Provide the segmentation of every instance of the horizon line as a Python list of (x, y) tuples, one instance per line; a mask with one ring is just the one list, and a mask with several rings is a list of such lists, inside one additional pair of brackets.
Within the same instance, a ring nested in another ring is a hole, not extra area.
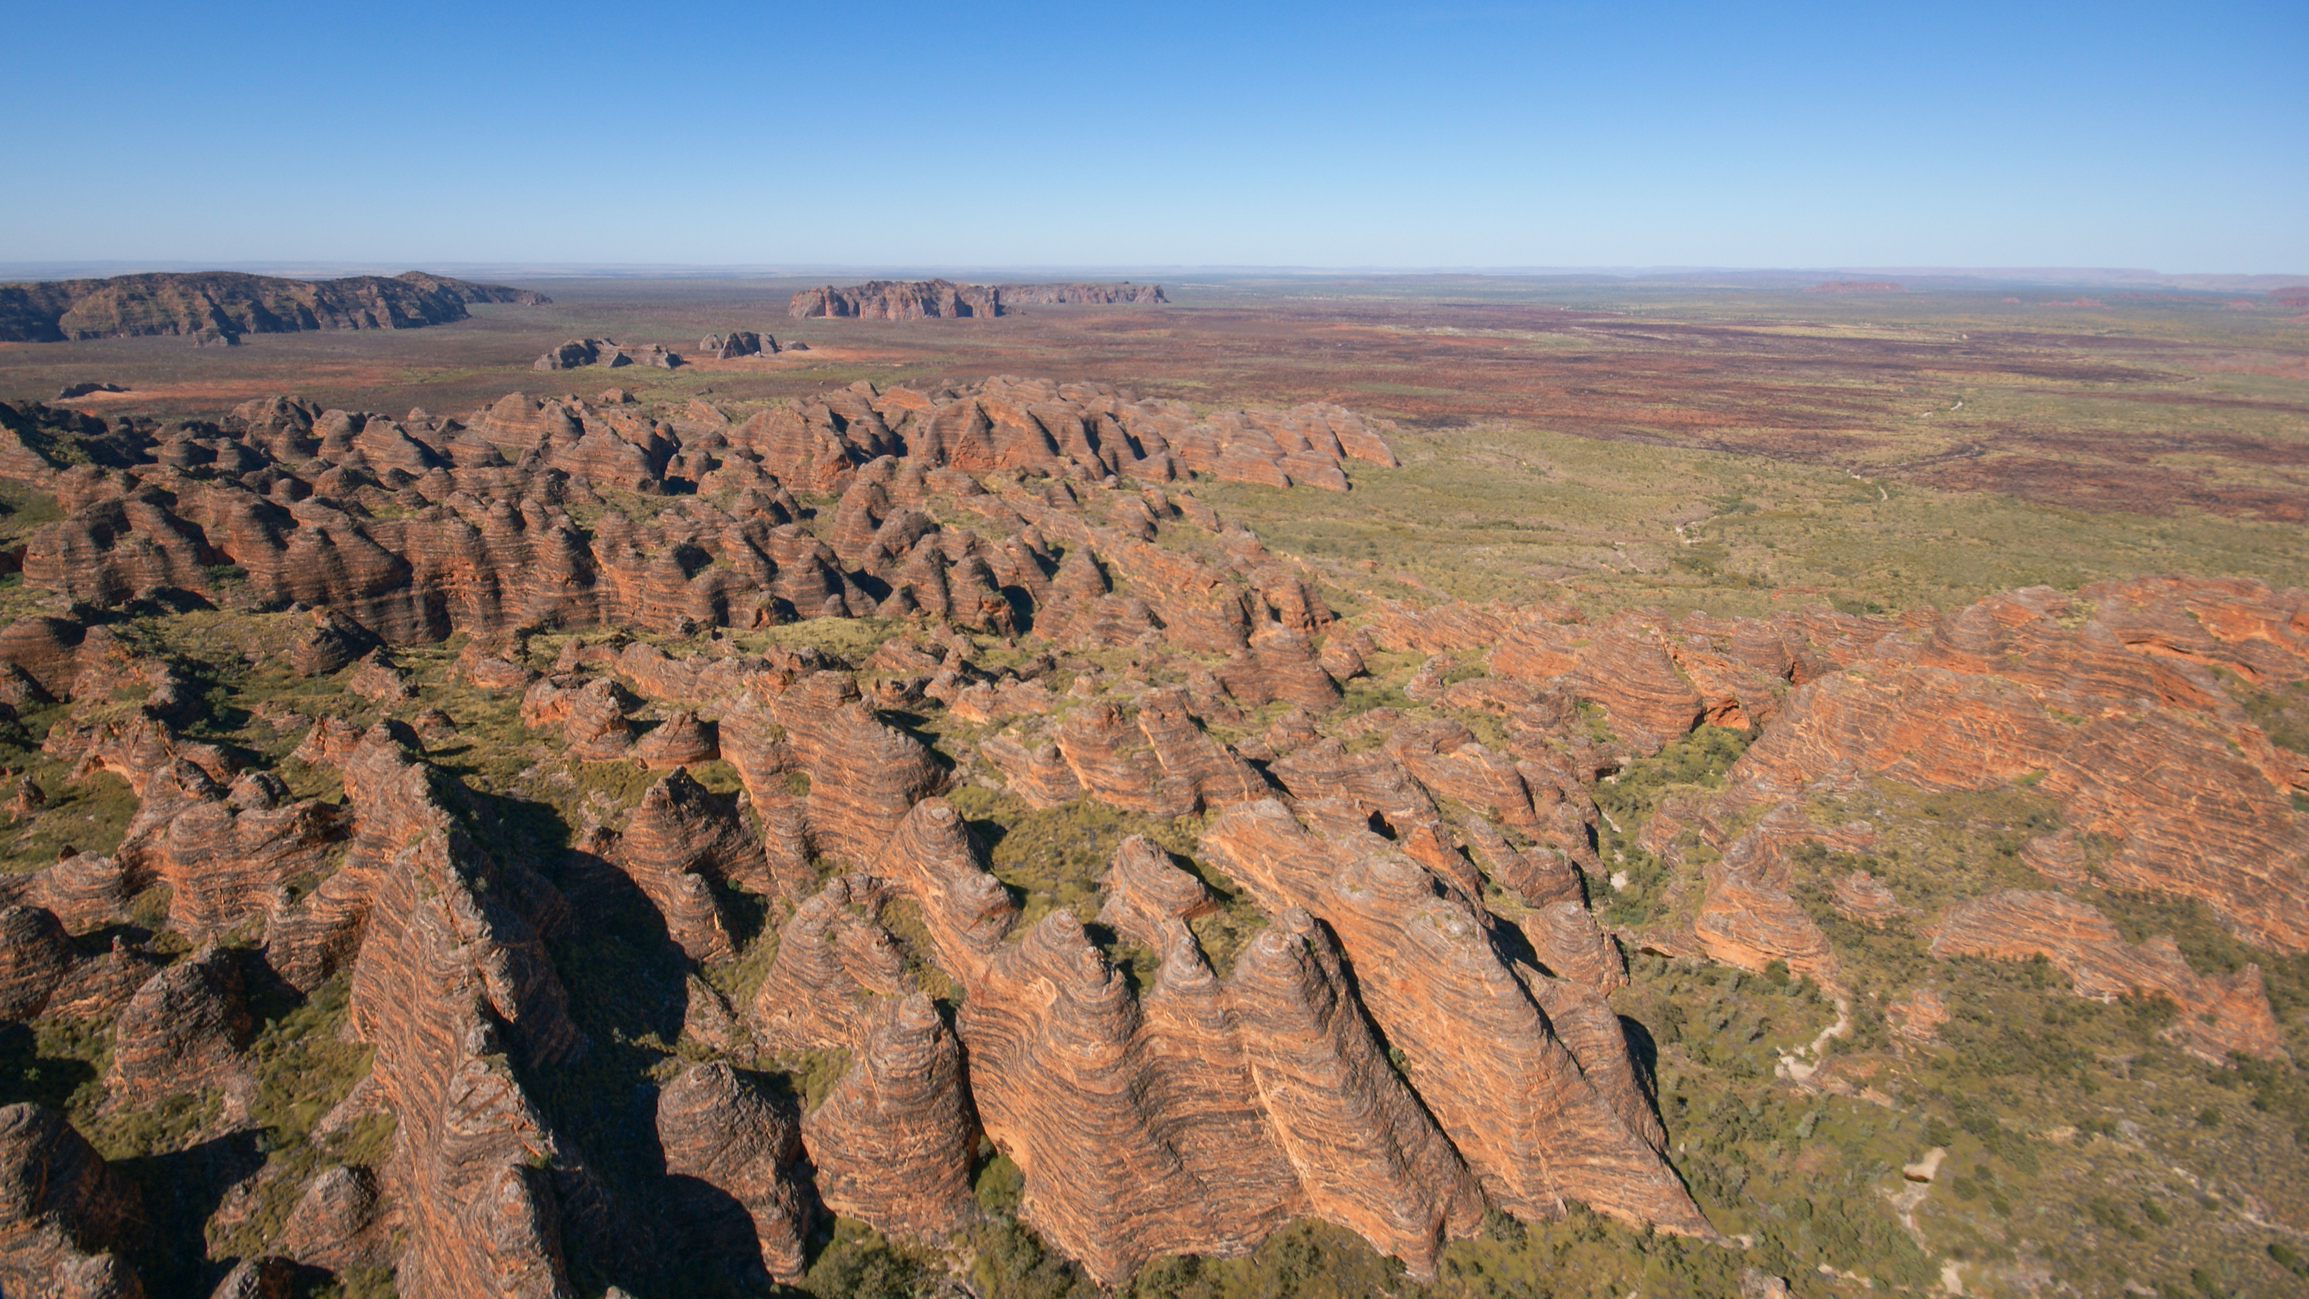
[(2195, 283), (2212, 292), (2212, 281), (2241, 288), (2251, 283), (2309, 282), (2309, 272), (2168, 271), (2130, 267), (2042, 266), (1737, 266), (1682, 264), (1587, 266), (1515, 265), (1268, 265), (1245, 263), (1075, 263), (1071, 264), (620, 262), (433, 259), (419, 262), (360, 259), (201, 260), (116, 258), (0, 262), (0, 282), (34, 282), (153, 273), (233, 272), (292, 278), (317, 278), (423, 270), (438, 274), (483, 273), (550, 278), (702, 278), (715, 276), (784, 279), (855, 277), (894, 279), (1033, 275), (1058, 278), (1176, 276), (1323, 278), (1338, 277), (1590, 278), (1616, 280), (1680, 277), (1895, 277), (1992, 283), (2115, 284)]

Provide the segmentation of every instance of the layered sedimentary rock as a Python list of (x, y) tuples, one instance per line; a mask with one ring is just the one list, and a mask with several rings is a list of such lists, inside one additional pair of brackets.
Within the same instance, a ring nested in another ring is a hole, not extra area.
[(1471, 1234), (1483, 1215), (1483, 1194), (1475, 1179), (1371, 1034), (1351, 994), (1339, 954), (1326, 931), (1305, 911), (1292, 907), (1249, 944), (1227, 988), (1259, 1095), (1315, 1215), (1347, 1227), (1420, 1273), (1430, 1272), (1443, 1242)]
[(698, 354), (711, 359), (727, 360), (747, 356), (776, 354), (780, 349), (776, 339), (772, 336), (748, 330), (733, 330), (728, 333), (708, 335), (700, 340), (697, 346)]
[(1301, 906), (1337, 932), (1365, 1003), (1388, 1038), (1409, 1057), (1411, 1081), (1495, 1202), (1523, 1217), (1560, 1215), (1566, 1196), (1618, 1217), (1700, 1235), (1714, 1235), (1644, 1132), (1633, 1130), (1554, 1033), (1526, 981), (1499, 958), (1489, 936), (1492, 919), (1463, 895), (1446, 892), (1426, 870), (1381, 838), (1362, 831), (1326, 841), (1309, 834), (1279, 803), (1267, 801), (1225, 814), (1206, 835), (1203, 846), (1272, 911)]
[(876, 997), (892, 997), (910, 991), (904, 963), (890, 934), (878, 923), (877, 914), (887, 890), (869, 874), (855, 873), (829, 881), (821, 891), (801, 902), (780, 931), (777, 955), (747, 1011), (747, 1021), (758, 1040), (775, 1049), (841, 1048), (850, 1045), (854, 1030)]
[[(877, 869), (917, 890), (941, 940), (942, 963), (959, 972), (969, 990), (959, 1027), (970, 1056), (973, 1097), (988, 1133), (1026, 1175), (1022, 1214), (1101, 1280), (1120, 1280), (1158, 1252), (1239, 1253), (1288, 1219), (1302, 1201), (1294, 1174), (1248, 1096), (1239, 1048), (1222, 1034), (1156, 1035), (1121, 977), (1101, 958), (1072, 914), (1054, 911), (1014, 946), (989, 941), (1010, 923), (1006, 901), (987, 909), (1000, 890), (956, 838), (958, 818), (943, 802), (921, 804)], [(1170, 961), (1148, 1001), (1170, 994), (1179, 999), (1174, 1028), (1193, 1028), (1218, 990), (1199, 960), (1187, 970)]]
[(69, 936), (54, 914), (42, 908), (16, 905), (0, 910), (0, 1020), (29, 1020), (39, 1015), (71, 971), (76, 955)]
[(360, 659), (375, 648), (375, 637), (364, 628), (331, 610), (314, 610), (310, 626), (291, 649), (291, 666), (300, 676), (315, 677), (334, 672)]
[(827, 317), (890, 319), (895, 320), (952, 317), (992, 316), (1001, 314), (998, 290), (991, 286), (960, 285), (944, 280), (907, 282), (878, 280), (841, 288), (829, 285), (797, 292), (789, 303), (789, 315), (796, 318)]
[(714, 724), (700, 719), (694, 712), (683, 710), (675, 713), (643, 736), (633, 747), (634, 756), (648, 766), (655, 768), (683, 767), (689, 764), (711, 761), (719, 756), (718, 736)]
[(1874, 878), (1870, 871), (1853, 871), (1833, 884), (1833, 898), (1837, 909), (1848, 917), (1871, 924), (1882, 925), (1910, 913), (1911, 909), (1902, 906), (1893, 891)]
[(2251, 963), (2229, 974), (2204, 974), (2191, 969), (2170, 936), (2155, 936), (2138, 945), (2129, 943), (2096, 908), (2058, 892), (2007, 889), (1957, 907), (1943, 919), (1930, 948), (1935, 957), (1975, 956), (2008, 961), (2043, 956), (2071, 979), (2078, 995), (2106, 999), (2138, 994), (2170, 999), (2182, 1012), (2163, 1034), (2195, 1054), (2219, 1064), (2233, 1051), (2266, 1059), (2283, 1054), (2282, 1035), (2264, 990), (2260, 967)]
[(385, 1230), (386, 1206), (374, 1171), (359, 1166), (341, 1166), (323, 1171), (309, 1183), (270, 1248), (301, 1265), (341, 1272), (351, 1266), (388, 1266), (393, 1253), (389, 1232)]
[(2062, 822), (2077, 834), (2105, 835), (2114, 845), (2096, 867), (2106, 884), (2196, 897), (2248, 941), (2291, 953), (2309, 944), (2309, 828), (2289, 805), (2304, 780), (2301, 757), (2274, 747), (2228, 696), (2213, 666), (2248, 681), (2309, 678), (2309, 617), (2299, 592), (2274, 593), (2253, 583), (2145, 579), (2090, 587), (2073, 599), (2040, 588), (1993, 598), (1921, 629), (1884, 639), (1851, 669), (1822, 677), (1792, 695), (1782, 717), (1735, 767), (1723, 803), (1752, 806), (1838, 769), (1885, 776), (1928, 791), (1995, 788), (2026, 776), (2059, 806)]
[(1007, 284), (998, 286), (1003, 304), (1055, 304), (1078, 305), (1162, 304), (1168, 301), (1160, 284), (1102, 283)]
[(197, 943), (222, 934), (260, 914), (269, 895), (297, 878), (319, 874), (347, 835), (344, 811), (316, 800), (289, 801), (287, 788), (269, 772), (244, 772), (222, 787), (196, 765), (182, 760), (147, 777), (141, 792), (145, 810), (115, 856), (139, 878), (153, 878), (170, 885), (169, 924)]
[(713, 888), (738, 880), (762, 889), (761, 847), (746, 830), (728, 801), (707, 790), (678, 766), (647, 789), (618, 842), (614, 858), (662, 915), (669, 935), (694, 960), (709, 961), (727, 957), (734, 952)]
[(152, 976), (121, 1011), (115, 1029), (117, 1039), (105, 1080), (114, 1103), (141, 1104), (163, 1095), (215, 1089), (226, 1094), (228, 1112), (245, 1107), (248, 1082), (240, 1054), (252, 1040), (255, 1030), (237, 954), (213, 944)]
[(384, 1175), (405, 1212), (396, 1276), (400, 1292), (425, 1297), (488, 1293), (554, 1297), (571, 1294), (561, 1251), (562, 1204), (584, 1181), (513, 1074), (508, 1051), (541, 1068), (573, 1058), (586, 1047), (567, 1015), (565, 993), (538, 935), (559, 899), (524, 868), (483, 857), (437, 798), (435, 774), (408, 758), (390, 732), (380, 726), (345, 759), (345, 785), (360, 819), (346, 865), (323, 886), (345, 880), (347, 892), (324, 905), (359, 911), (362, 932), (351, 980), (352, 1027), (375, 1048), (370, 1085), (398, 1122), (395, 1154)]
[[(1608, 1211), (1678, 1229), (1709, 1232), (1652, 1145), (1658, 1129), (1634, 1130), (1552, 1034), (1525, 984), (1483, 942), (1442, 959), (1402, 928), (1404, 908), (1355, 882), (1319, 900), (1365, 899), (1366, 911), (1336, 910), (1365, 1004), (1415, 1062), (1410, 1078), (1426, 1110), (1391, 1069), (1349, 1001), (1346, 965), (1277, 881), (1294, 868), (1320, 870), (1324, 848), (1271, 800), (1225, 815), (1205, 844), (1275, 911), (1299, 915), (1295, 928), (1257, 940), (1228, 983), (1215, 979), (1184, 920), (1210, 904), (1202, 888), (1143, 840), (1126, 844), (1108, 873), (1105, 920), (1130, 941), (1163, 953), (1154, 985), (1135, 997), (1067, 912), (1053, 912), (1015, 944), (1002, 943), (1016, 910), (982, 867), (953, 810), (936, 800), (917, 806), (874, 869), (920, 901), (942, 965), (966, 984), (960, 1025), (982, 1122), (1025, 1174), (1028, 1217), (1097, 1276), (1124, 1277), (1152, 1252), (1243, 1249), (1290, 1216), (1312, 1212), (1350, 1226), (1424, 1271), (1445, 1239), (1472, 1228), (1487, 1191), (1526, 1214), (1561, 1213), (1561, 1197), (1576, 1195)], [(1488, 919), (1449, 901), (1423, 870), (1398, 857), (1398, 872), (1456, 917), (1410, 912), (1451, 944)]]
[(582, 338), (569, 340), (541, 355), (532, 365), (532, 369), (540, 371), (564, 370), (597, 365), (613, 369), (639, 364), (671, 369), (680, 367), (684, 362), (682, 357), (660, 345), (621, 345), (611, 339)]
[[(1792, 971), (1834, 986), (1834, 963), (1827, 943), (1814, 921), (1789, 894), (1792, 876), (1789, 852), (1797, 845), (1812, 844), (1825, 851), (1854, 853), (1875, 846), (1876, 834), (1865, 821), (1832, 827), (1815, 825), (1796, 799), (1775, 807), (1724, 848), (1721, 857), (1705, 866), (1706, 893), (1693, 929), (1703, 949), (1713, 958), (1748, 970), (1760, 970), (1779, 960)], [(1667, 818), (1656, 818), (1646, 831), (1657, 844)], [(1674, 857), (1677, 847), (1661, 843), (1661, 851)]]
[(1692, 928), (1704, 951), (1716, 960), (1750, 970), (1762, 970), (1775, 961), (1784, 961), (1790, 970), (1826, 982), (1832, 981), (1833, 961), (1827, 941), (1810, 917), (1785, 891), (1718, 862), (1705, 869), (1706, 896)]
[(977, 1128), (963, 1084), (960, 1045), (926, 995), (878, 998), (854, 1016), (850, 1040), (853, 1064), (820, 1105), (802, 1120), (802, 1138), (816, 1172), (817, 1193), (830, 1210), (871, 1224), (888, 1234), (934, 1238), (967, 1223), (975, 1210), (969, 1182)]
[(1178, 691), (1151, 691), (1141, 697), (1134, 715), (1105, 702), (1085, 707), (1048, 732), (1048, 743), (1033, 729), (997, 737), (981, 747), (981, 753), (1030, 805), (1045, 808), (1088, 794), (1106, 803), (1158, 817), (1186, 816), (1202, 809), (1267, 796), (1267, 782), (1236, 751), (1206, 734)]
[[(916, 800), (944, 785), (947, 771), (917, 739), (884, 723), (858, 696), (854, 681), (845, 674), (819, 671), (797, 682), (769, 706), (767, 714), (735, 713), (723, 719), (723, 731), (743, 733), (766, 724), (784, 728), (783, 759), (808, 775), (809, 785), (803, 804), (811, 840), (821, 854), (853, 862), (869, 861)], [(769, 781), (781, 767), (737, 763), (757, 804), (776, 801)]]
[[(1702, 721), (1741, 727), (1769, 717), (1761, 739), (1742, 756), (1703, 819), (1719, 825), (1780, 805), (1821, 779), (1886, 778), (1927, 792), (1998, 789), (2025, 778), (2056, 803), (2064, 829), (2028, 854), (2056, 879), (2085, 870), (2074, 844), (2098, 836), (2114, 845), (2091, 864), (2106, 884), (2198, 898), (2245, 940), (2291, 953), (2309, 945), (2309, 832), (2290, 801), (2309, 786), (2309, 759), (2273, 744), (2241, 709), (2233, 691), (2309, 678), (2309, 596), (2242, 580), (2145, 578), (2089, 586), (2071, 597), (2043, 587), (2001, 594), (1946, 616), (1922, 610), (1897, 619), (1804, 611), (1757, 620), (1627, 613), (1594, 627), (1570, 609), (1390, 608), (1371, 627), (1378, 644), (1423, 653), (1489, 651), (1491, 671), (1594, 702), (1633, 752), (1647, 752)], [(1558, 736), (1554, 747), (1577, 755), (1579, 746)]]

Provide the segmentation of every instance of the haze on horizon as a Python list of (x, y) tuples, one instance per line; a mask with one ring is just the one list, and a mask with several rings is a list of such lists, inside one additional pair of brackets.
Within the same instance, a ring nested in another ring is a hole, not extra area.
[(599, 4), (349, 7), (99, 3), (15, 10), (5, 23), (13, 46), (55, 68), (0, 148), (20, 198), (0, 214), (0, 262), (1086, 266), (2115, 266), (2226, 273), (2309, 272), (2308, 9), (2279, 4), (1788, 7), (1659, 6), (1641, 13), (1523, 4), (1180, 5), (1108, 15), (1034, 4), (657, 11)]

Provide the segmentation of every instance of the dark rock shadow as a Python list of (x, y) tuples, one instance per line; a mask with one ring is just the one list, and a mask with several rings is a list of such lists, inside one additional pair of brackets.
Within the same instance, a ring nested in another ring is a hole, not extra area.
[(129, 1256), (151, 1295), (208, 1295), (223, 1278), (231, 1264), (208, 1259), (204, 1227), (233, 1186), (256, 1173), (266, 1162), (255, 1131), (243, 1130), (206, 1140), (180, 1151), (113, 1161), (111, 1167), (137, 1185), (151, 1233)]
[(1624, 1015), (1618, 1017), (1621, 1030), (1639, 1084), (1656, 1111), (1657, 1093), (1656, 1086), (1658, 1051), (1657, 1043), (1647, 1028), (1637, 1020)]

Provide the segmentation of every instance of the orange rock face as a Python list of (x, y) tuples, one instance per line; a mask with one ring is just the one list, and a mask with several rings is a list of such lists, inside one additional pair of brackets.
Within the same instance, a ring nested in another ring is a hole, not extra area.
[(1329, 842), (1312, 836), (1278, 804), (1268, 800), (1219, 819), (1203, 846), (1273, 911), (1299, 905), (1332, 927), (1355, 970), (1363, 999), (1382, 1030), (1409, 1057), (1411, 1081), (1495, 1202), (1523, 1216), (1560, 1215), (1563, 1195), (1576, 1197), (1605, 1213), (1692, 1234), (1714, 1235), (1660, 1155), (1583, 1075), (1581, 1064), (1551, 1030), (1530, 983), (1546, 976), (1511, 968), (1499, 959), (1487, 935), (1493, 919), (1462, 895), (1448, 895), (1431, 875), (1383, 840), (1362, 831)]
[[(1491, 649), (1492, 672), (1592, 701), (1638, 753), (1707, 720), (1737, 726), (1772, 720), (1738, 763), (1710, 815), (1718, 823), (1779, 805), (1817, 780), (1883, 777), (1927, 792), (2001, 789), (2025, 777), (2058, 804), (2066, 838), (2032, 846), (2030, 857), (2055, 877), (2085, 868), (2071, 847), (2078, 836), (2105, 836), (2114, 847), (2092, 866), (2107, 885), (2198, 898), (2246, 941), (2289, 953), (2309, 947), (2309, 831), (2290, 803), (2309, 788), (2309, 759), (2273, 745), (2237, 705), (2219, 672), (2248, 685), (2309, 677), (2309, 596), (2239, 580), (2147, 578), (2089, 587), (2070, 598), (2044, 588), (2005, 593), (1947, 616), (1911, 615), (1901, 620), (1801, 612), (1760, 622), (1628, 613), (1597, 629), (1560, 610), (1390, 609), (1372, 628), (1382, 645), (1431, 652)], [(1712, 890), (1718, 947), (1794, 958), (1812, 949), (1795, 916), (1772, 900), (1735, 885)]]
[[(1186, 1029), (1205, 1019), (1197, 1003), (1217, 994), (1200, 965), (1157, 982), (1143, 1009), (1067, 912), (1053, 912), (1021, 941), (980, 961), (959, 1027), (971, 1061), (972, 1092), (986, 1130), (1026, 1174), (1024, 1216), (1098, 1277), (1119, 1281), (1156, 1253), (1239, 1253), (1289, 1219), (1300, 1200), (1297, 1182), (1252, 1099), (1239, 1049), (1219, 1033), (1155, 1036), (1156, 1001), (1176, 999), (1165, 1018)], [(1044, 1006), (1029, 994), (1047, 982), (1056, 998)]]
[(1258, 1097), (1315, 1215), (1346, 1226), (1419, 1273), (1432, 1273), (1437, 1252), (1447, 1240), (1469, 1236), (1482, 1219), (1483, 1193), (1474, 1176), (1387, 1057), (1358, 1012), (1337, 947), (1311, 915), (1294, 907), (1255, 939), (1239, 961), (1228, 989)]
[(2125, 942), (2117, 930), (2096, 908), (2056, 892), (2004, 890), (1957, 908), (1944, 919), (1930, 949), (1935, 957), (1976, 956), (2009, 961), (2043, 955), (2072, 980), (2078, 995), (2106, 999), (2134, 995), (2163, 996), (2182, 1011), (2164, 1035), (2214, 1064), (2225, 1062), (2230, 1051), (2270, 1059), (2283, 1053), (2282, 1036), (2269, 1004), (2258, 964), (2222, 976), (2192, 971), (2169, 935), (2136, 945)]
[(802, 1139), (815, 1169), (817, 1192), (829, 1209), (894, 1235), (933, 1238), (968, 1223), (975, 1211), (969, 1179), (977, 1129), (963, 1084), (960, 1043), (925, 995), (878, 998), (853, 1017), (850, 1042), (854, 1062), (820, 1106), (802, 1119)]
[(567, 1157), (509, 1067), (509, 1049), (540, 1067), (572, 1058), (585, 1047), (567, 1016), (566, 996), (534, 927), (544, 887), (482, 856), (435, 798), (428, 769), (411, 762), (381, 727), (346, 759), (345, 785), (360, 818), (347, 865), (332, 879), (367, 888), (363, 933), (352, 969), (352, 1025), (376, 1049), (370, 1083), (397, 1120), (396, 1154), (384, 1174), (404, 1212), (405, 1243), (396, 1268), (399, 1288), (415, 1295), (492, 1294), (559, 1296), (569, 1293), (551, 1165)]
[[(1986, 601), (1925, 631), (1887, 640), (1850, 670), (1817, 680), (1791, 697), (1787, 713), (1734, 770), (1735, 797), (1750, 800), (1797, 786), (1843, 762), (1929, 790), (1988, 789), (2028, 775), (2061, 805), (2063, 821), (2077, 832), (2108, 835), (2116, 845), (2100, 868), (2108, 884), (2199, 897), (2243, 938), (2287, 952), (2309, 947), (2309, 833), (2289, 805), (2300, 762), (2278, 750), (2235, 708), (2203, 663), (2261, 675), (2309, 675), (2309, 629), (2301, 628), (2301, 596), (2238, 583), (2144, 581), (2086, 589), (2074, 603), (2046, 591), (2024, 591)], [(2061, 624), (2082, 605), (2092, 611), (2073, 631)]]
[[(1048, 508), (1040, 497), (999, 498), (970, 475), (1037, 473), (1088, 484), (1122, 473), (1152, 484), (1200, 471), (1236, 481), (1346, 489), (1343, 459), (1395, 463), (1379, 430), (1332, 405), (1198, 415), (1179, 403), (1127, 401), (1110, 389), (1012, 378), (930, 393), (860, 386), (761, 412), (734, 426), (723, 418), (652, 421), (622, 406), (510, 396), (462, 421), (317, 411), (285, 400), (247, 403), (215, 438), (164, 444), (152, 463), (129, 463), (82, 482), (27, 451), (13, 471), (73, 500), (72, 514), (32, 540), (23, 564), (29, 582), (102, 606), (165, 587), (206, 593), (214, 567), (237, 564), (259, 599), (323, 608), (290, 657), (301, 674), (334, 673), (377, 638), (393, 644), (439, 639), (459, 630), (490, 636), (524, 625), (754, 626), (800, 616), (921, 615), (1006, 634), (1032, 619), (1050, 575), (1020, 572), (1016, 545), (943, 528), (918, 508), (931, 493), (956, 496), (1010, 533)], [(1252, 694), (1318, 700), (1330, 689), (1304, 649), (1279, 644), (1254, 650), (1231, 674)], [(581, 530), (562, 507), (571, 482), (681, 498), (679, 509), (646, 523), (616, 512)], [(1114, 502), (1108, 531), (1136, 542), (1186, 513), (1157, 491), (1158, 511), (1134, 492)], [(798, 527), (793, 490), (843, 495), (833, 549)], [(22, 645), (0, 649), (53, 695), (55, 648), (21, 625)], [(396, 688), (372, 671), (363, 688)]]
[(764, 883), (761, 850), (728, 803), (699, 784), (678, 766), (651, 786), (629, 821), (613, 855), (662, 915), (669, 935), (693, 960), (714, 961), (734, 954), (714, 893), (714, 886), (741, 879), (760, 888)]
[(168, 1093), (214, 1089), (226, 1092), (228, 1112), (245, 1111), (249, 1082), (239, 1054), (253, 1039), (254, 1028), (238, 958), (231, 950), (209, 945), (193, 956), (153, 975), (126, 1004), (116, 1022), (117, 1040), (106, 1081), (115, 1103), (138, 1104)]

